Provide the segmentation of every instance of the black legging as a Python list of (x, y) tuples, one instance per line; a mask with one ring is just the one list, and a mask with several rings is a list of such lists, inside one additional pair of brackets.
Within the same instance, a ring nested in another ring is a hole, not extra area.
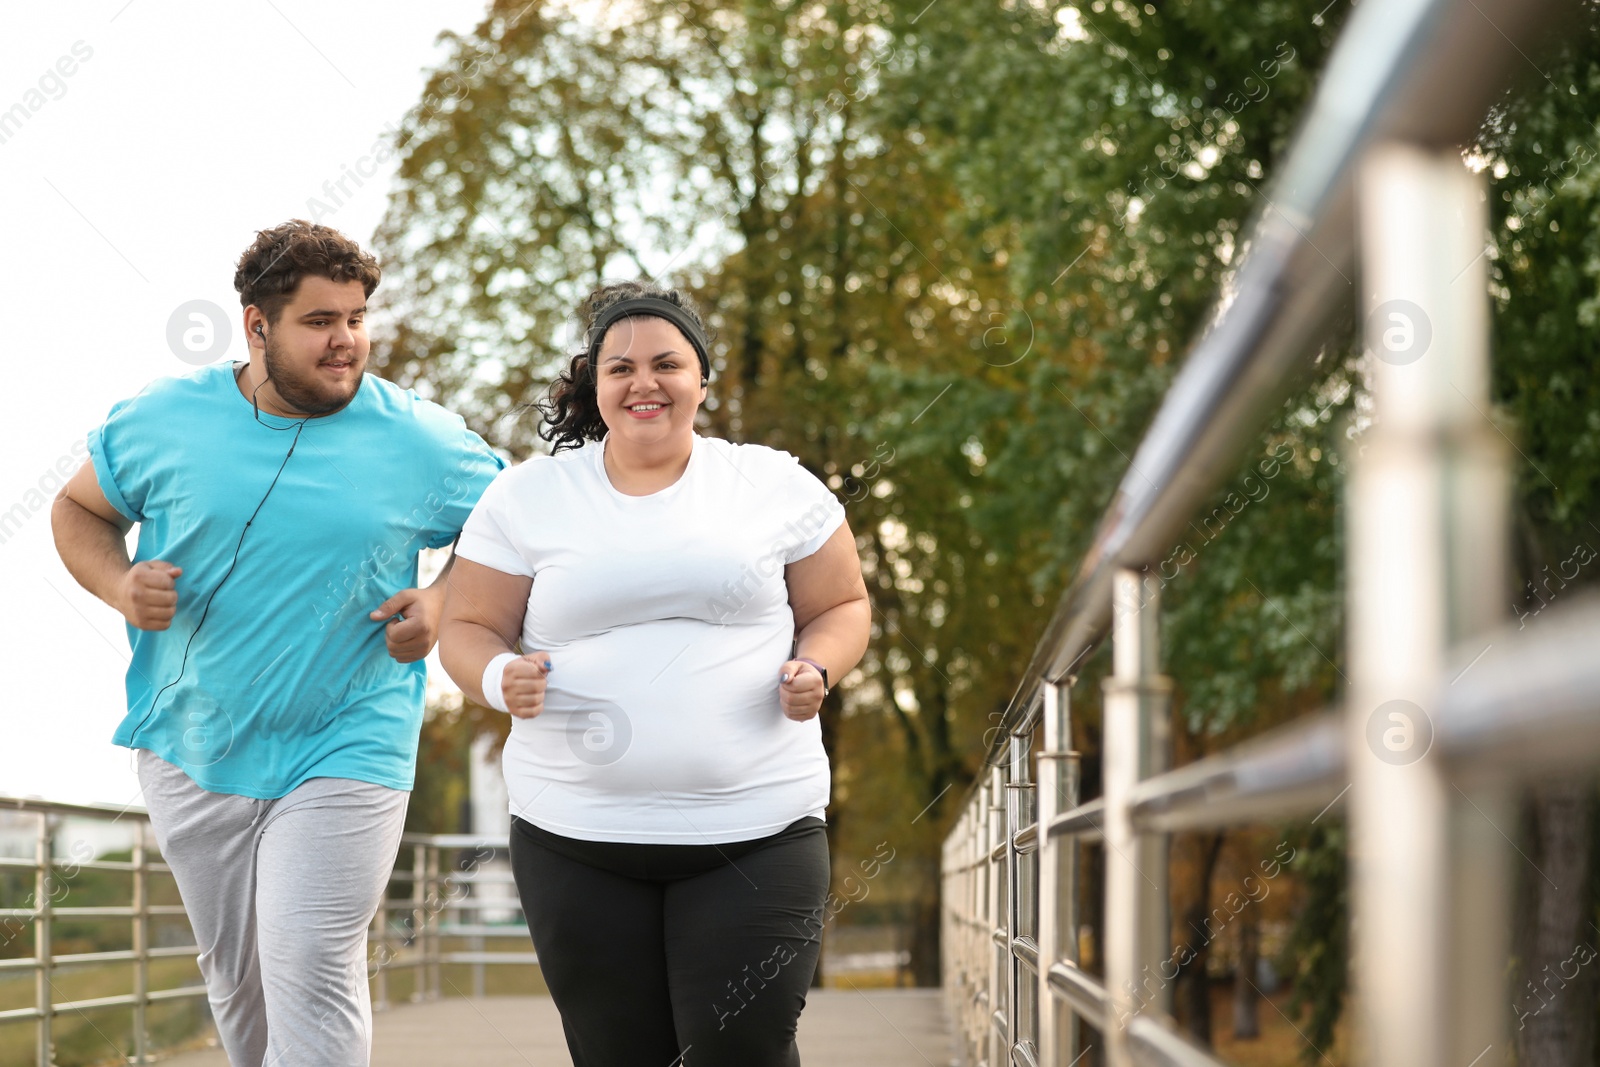
[(544, 979), (560, 1012), (574, 1067), (797, 1067), (796, 1027), (816, 966), (829, 877), (829, 861), (824, 823), (808, 816), (767, 839), (720, 845), (601, 844), (559, 837), (514, 817), (511, 838), (512, 865)]

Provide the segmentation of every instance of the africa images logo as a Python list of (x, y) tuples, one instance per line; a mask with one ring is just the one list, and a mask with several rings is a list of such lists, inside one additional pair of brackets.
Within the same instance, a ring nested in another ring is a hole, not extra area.
[(1379, 705), (1369, 717), (1366, 728), (1366, 740), (1371, 751), (1383, 762), (1396, 766), (1404, 766), (1417, 762), (1430, 750), (1433, 738), (1433, 729), (1429, 718), (1417, 704), (1401, 699), (1394, 699)]
[(579, 760), (592, 766), (607, 766), (620, 760), (631, 745), (632, 732), (630, 719), (620, 706), (609, 700), (587, 700), (571, 713), (566, 723), (565, 734), (569, 748)]

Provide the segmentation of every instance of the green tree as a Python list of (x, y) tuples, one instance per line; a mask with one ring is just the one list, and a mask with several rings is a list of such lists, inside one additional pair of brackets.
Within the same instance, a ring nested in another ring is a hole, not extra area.
[[(1177, 369), (1176, 355), (1201, 328), (1237, 257), (1245, 225), (1265, 204), (1267, 180), (1300, 118), (1338, 27), (1308, 20), (1299, 5), (1145, 4), (1114, 2), (1072, 6), (900, 5), (907, 63), (888, 84), (886, 112), (927, 139), (929, 161), (961, 189), (968, 227), (1004, 236), (1016, 309), (1029, 323), (1038, 353), (988, 399), (1000, 416), (979, 431), (990, 461), (975, 524), (991, 541), (1015, 546), (1040, 590), (1057, 591), (1085, 551), (1118, 480), (1132, 472), (1129, 459)], [(1287, 403), (1256, 452), (1193, 522), (1184, 544), (1155, 569), (1162, 583), (1166, 669), (1175, 679), (1179, 750), (1193, 756), (1326, 704), (1337, 688), (1342, 617), (1338, 570), (1342, 550), (1336, 513), (1342, 433), (1355, 389), (1347, 346), (1327, 352), (1310, 387)], [(1082, 665), (1074, 705), (1092, 790), (1103, 659)], [(1186, 1021), (1196, 1038), (1210, 1040), (1204, 957), (1184, 974)], [(1203, 915), (1220, 840), (1206, 852), (1193, 909)]]
[[(824, 723), (840, 786), (831, 826), (838, 848), (862, 856), (887, 839), (907, 859), (892, 868), (916, 918), (912, 965), (921, 981), (937, 982), (939, 818), (919, 819), (919, 810), (971, 777), (986, 716), (1003, 705), (1037, 628), (1030, 612), (1044, 603), (1005, 549), (978, 537), (964, 515), (976, 505), (985, 456), (975, 436), (948, 437), (951, 427), (967, 425), (965, 387), (1010, 362), (1009, 297), (1001, 249), (944, 221), (961, 208), (951, 186), (924, 171), (914, 136), (878, 125), (869, 107), (889, 61), (887, 30), (852, 4), (653, 3), (588, 25), (552, 5), (496, 4), (474, 33), (449, 39), (451, 55), (403, 126), (400, 184), (377, 244), (394, 271), (389, 306), (396, 325), (379, 350), (383, 372), (461, 410), (471, 425), (521, 458), (538, 450), (529, 406), (573, 348), (571, 310), (583, 292), (605, 278), (646, 273), (675, 280), (702, 297), (717, 333), (713, 395), (703, 414), (705, 431), (790, 450), (846, 499), (874, 600), (873, 651)], [(885, 716), (892, 730), (850, 728), (855, 716)], [(892, 806), (855, 802), (868, 796), (898, 798)], [(864, 783), (887, 776), (894, 787), (879, 791)]]

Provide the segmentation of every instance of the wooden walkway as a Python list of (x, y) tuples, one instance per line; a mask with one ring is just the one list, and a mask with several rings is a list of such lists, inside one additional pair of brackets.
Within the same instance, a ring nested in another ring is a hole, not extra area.
[[(449, 998), (421, 1005), (404, 1004), (376, 1014), (373, 1067), (436, 1067), (462, 1065), (477, 1067), (571, 1067), (557, 1013), (549, 997), (491, 997), (483, 998)], [(939, 990), (874, 989), (861, 991), (818, 989), (811, 991), (799, 1026), (799, 1044), (803, 1063), (816, 1067), (946, 1067), (954, 1061)], [(170, 1067), (229, 1067), (220, 1049), (182, 1054), (164, 1061)]]

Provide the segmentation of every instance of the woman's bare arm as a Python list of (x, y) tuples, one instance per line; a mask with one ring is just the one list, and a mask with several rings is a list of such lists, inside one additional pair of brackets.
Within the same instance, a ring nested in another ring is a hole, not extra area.
[(515, 651), (521, 633), (533, 578), (503, 572), (456, 556), (448, 575), (439, 642), (441, 664), (467, 697), (481, 704), (487, 704), (481, 687), (483, 673), (490, 660), (498, 654)]
[(817, 552), (786, 567), (785, 575), (797, 636), (796, 656), (816, 661), (827, 668), (830, 679), (836, 684), (858, 664), (867, 647), (870, 630), (870, 606), (853, 535), (846, 521)]

